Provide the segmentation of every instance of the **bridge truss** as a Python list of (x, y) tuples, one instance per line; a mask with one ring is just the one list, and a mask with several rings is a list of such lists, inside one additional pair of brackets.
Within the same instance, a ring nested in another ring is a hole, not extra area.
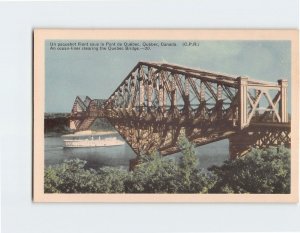
[[(95, 100), (86, 100), (86, 109), (78, 112), (72, 110), (72, 121), (77, 123), (76, 130), (83, 130), (88, 129), (93, 121), (99, 117), (105, 117), (115, 128), (137, 154), (148, 154), (154, 151), (158, 151), (163, 155), (171, 154), (179, 151), (178, 140), (180, 136), (185, 136), (197, 146), (228, 138), (232, 138), (256, 123), (262, 123), (270, 126), (268, 130), (273, 132), (278, 131), (276, 125), (288, 124), (287, 103), (287, 80), (280, 80), (276, 83), (253, 80), (246, 77), (239, 77), (202, 70), (198, 70), (171, 64), (139, 62), (103, 105), (95, 104)], [(284, 141), (279, 139), (274, 141), (278, 144)]]

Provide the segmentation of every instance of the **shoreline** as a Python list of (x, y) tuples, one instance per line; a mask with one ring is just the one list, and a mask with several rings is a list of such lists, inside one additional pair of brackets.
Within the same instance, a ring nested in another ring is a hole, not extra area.
[(44, 137), (66, 137), (83, 136), (97, 136), (113, 134), (118, 134), (118, 132), (117, 131), (107, 130), (99, 130), (91, 131), (93, 130), (90, 130), (86, 131), (80, 131), (75, 133), (67, 132), (48, 132), (44, 133)]

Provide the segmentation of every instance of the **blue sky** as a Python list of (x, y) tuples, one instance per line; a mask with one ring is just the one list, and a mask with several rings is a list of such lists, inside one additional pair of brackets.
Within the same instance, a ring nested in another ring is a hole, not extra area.
[(108, 98), (135, 65), (140, 61), (152, 61), (172, 63), (185, 66), (230, 74), (238, 76), (246, 76), (256, 79), (277, 82), (277, 80), (283, 78), (289, 80), (289, 112), (290, 110), (290, 95), (291, 65), (291, 50), (289, 41), (198, 41), (200, 46), (192, 47), (186, 47), (182, 46), (182, 41), (176, 41), (177, 47), (163, 47), (153, 48), (149, 51), (146, 50), (134, 51), (51, 51), (49, 41), (46, 41), (45, 51), (46, 83), (45, 112), (70, 112), (76, 95), (87, 95), (93, 98)]

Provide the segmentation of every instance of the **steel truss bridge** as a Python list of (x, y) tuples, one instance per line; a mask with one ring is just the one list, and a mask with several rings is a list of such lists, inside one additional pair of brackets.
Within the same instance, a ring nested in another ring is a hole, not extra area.
[(203, 145), (224, 139), (229, 139), (229, 151), (232, 158), (244, 154), (252, 147), (265, 147), (283, 145), (289, 147), (291, 142), (290, 133), (290, 126), (287, 108), (287, 80), (280, 80), (276, 83), (255, 80), (245, 77), (238, 77), (220, 73), (188, 68), (182, 66), (170, 64), (146, 62), (139, 62), (106, 101), (94, 99), (77, 97), (72, 108), (70, 127), (78, 131), (89, 129), (97, 118), (106, 118), (131, 147), (138, 156), (142, 154), (149, 154), (154, 151), (158, 151), (163, 155), (168, 155), (179, 151), (178, 140), (180, 136), (184, 136), (197, 146)]

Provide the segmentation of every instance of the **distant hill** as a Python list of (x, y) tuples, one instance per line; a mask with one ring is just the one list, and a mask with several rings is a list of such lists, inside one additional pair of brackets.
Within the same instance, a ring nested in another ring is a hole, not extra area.
[[(64, 134), (72, 132), (70, 128), (69, 127), (70, 113), (45, 113), (44, 118), (44, 133), (48, 135), (48, 136), (60, 134)], [(110, 131), (114, 129), (112, 126), (106, 119), (102, 118), (97, 118), (91, 127), (91, 130), (97, 131), (98, 130)]]
[(68, 113), (45, 113), (44, 118), (44, 133), (47, 134), (55, 134), (53, 133), (60, 134), (68, 133), (70, 132), (69, 125), (70, 114)]

